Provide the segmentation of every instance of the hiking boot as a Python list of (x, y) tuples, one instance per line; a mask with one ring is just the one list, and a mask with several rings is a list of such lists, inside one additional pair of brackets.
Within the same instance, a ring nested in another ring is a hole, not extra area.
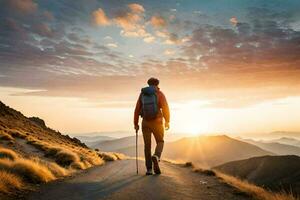
[(152, 169), (147, 169), (146, 173), (147, 177), (149, 175), (153, 175), (153, 173)]
[(159, 165), (159, 160), (158, 156), (154, 155), (151, 157), (153, 164), (153, 166), (155, 174), (161, 174), (161, 171)]

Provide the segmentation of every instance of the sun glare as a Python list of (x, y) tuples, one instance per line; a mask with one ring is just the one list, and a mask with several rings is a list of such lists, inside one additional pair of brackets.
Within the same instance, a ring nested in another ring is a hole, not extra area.
[(178, 109), (176, 115), (181, 117), (181, 118), (177, 120), (182, 122), (178, 125), (178, 130), (179, 130), (184, 133), (188, 134), (192, 136), (196, 136), (208, 133), (208, 132), (212, 131), (211, 120), (212, 120), (211, 115), (211, 113), (206, 109), (202, 109), (201, 107), (202, 105), (207, 103), (208, 102), (196, 101), (190, 101), (192, 102), (183, 103), (182, 105), (178, 106)]

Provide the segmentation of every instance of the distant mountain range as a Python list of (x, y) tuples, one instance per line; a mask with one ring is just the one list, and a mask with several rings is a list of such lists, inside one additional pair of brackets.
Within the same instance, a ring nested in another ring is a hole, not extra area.
[(284, 131), (275, 131), (268, 134), (273, 137), (288, 137), (299, 138), (300, 140), (300, 132)]
[(295, 193), (299, 195), (300, 193), (300, 157), (287, 155), (288, 156), (271, 156), (255, 157), (243, 160), (235, 161), (231, 162), (218, 166), (214, 168), (224, 173), (246, 180), (257, 185), (265, 187), (274, 190), (279, 190), (284, 189), (289, 192), (291, 190)]
[(203, 136), (187, 138), (184, 138), (175, 142), (166, 144), (165, 150), (163, 155), (167, 158), (177, 160), (190, 161), (204, 167), (210, 167), (218, 165), (226, 162), (248, 158), (255, 156), (270, 155), (274, 155), (273, 153), (262, 149), (254, 145), (241, 141), (232, 138), (225, 135), (219, 136)]
[[(163, 154), (163, 158), (186, 162), (187, 161), (191, 161), (197, 164), (205, 167), (209, 167), (217, 165), (234, 160), (249, 158), (255, 156), (270, 155), (274, 155), (273, 153), (269, 152), (258, 147), (254, 145), (231, 138), (223, 135), (224, 136), (204, 136), (185, 138), (178, 140), (174, 142), (166, 142)], [(91, 147), (98, 148), (103, 151), (113, 151), (122, 153), (126, 154), (130, 156), (135, 156), (135, 136), (130, 136), (132, 137), (127, 137), (109, 141), (101, 142)], [(139, 155), (143, 157), (143, 138), (139, 136)], [(152, 147), (155, 143), (155, 140), (153, 138)]]
[(242, 140), (249, 143), (250, 143), (259, 147), (263, 149), (274, 153), (278, 155), (296, 155), (300, 156), (300, 147), (295, 146), (286, 144), (284, 144), (277, 142), (279, 140), (273, 140), (276, 142), (268, 141), (257, 141), (249, 139), (245, 139), (247, 140)]
[(275, 142), (283, 144), (291, 145), (300, 147), (300, 140), (293, 138), (287, 137), (283, 137), (278, 139), (272, 140), (270, 141)]
[(99, 143), (107, 141), (109, 141), (117, 139), (118, 138), (106, 136), (76, 136), (75, 138), (79, 139), (81, 141), (87, 145), (87, 146), (92, 147), (98, 144)]

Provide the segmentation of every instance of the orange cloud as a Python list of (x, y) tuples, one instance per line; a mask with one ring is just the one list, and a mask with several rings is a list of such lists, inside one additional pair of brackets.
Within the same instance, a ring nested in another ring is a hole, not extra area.
[(153, 27), (158, 28), (165, 27), (167, 23), (166, 22), (164, 18), (160, 16), (152, 16), (150, 20), (150, 24), (151, 23)]
[(38, 7), (38, 5), (31, 0), (11, 0), (7, 1), (7, 2), (9, 6), (12, 10), (17, 11), (24, 14), (28, 14), (32, 13), (36, 11)]
[(129, 4), (128, 6), (131, 10), (133, 13), (143, 13), (145, 10), (143, 6), (139, 4), (133, 3), (134, 4)]
[(123, 15), (119, 16), (115, 18), (114, 19), (115, 23), (119, 26), (123, 28), (125, 30), (133, 30), (137, 28), (138, 24), (141, 19), (141, 16), (137, 14), (129, 12), (130, 13), (126, 13)]
[(153, 43), (155, 41), (155, 37), (153, 36), (149, 36), (144, 38), (144, 42), (149, 43)]
[(99, 8), (99, 9), (93, 12), (92, 15), (92, 21), (97, 25), (105, 26), (110, 25), (110, 21), (106, 15), (103, 9)]

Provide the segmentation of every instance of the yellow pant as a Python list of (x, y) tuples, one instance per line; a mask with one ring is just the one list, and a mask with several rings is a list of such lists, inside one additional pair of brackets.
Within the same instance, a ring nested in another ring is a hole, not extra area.
[(164, 133), (163, 120), (159, 118), (160, 119), (150, 120), (152, 121), (143, 120), (142, 123), (142, 129), (144, 141), (144, 151), (146, 164), (146, 168), (148, 169), (152, 169), (151, 150), (151, 136), (152, 132), (156, 141), (156, 146), (154, 155), (158, 156), (160, 159), (163, 150), (164, 142)]

